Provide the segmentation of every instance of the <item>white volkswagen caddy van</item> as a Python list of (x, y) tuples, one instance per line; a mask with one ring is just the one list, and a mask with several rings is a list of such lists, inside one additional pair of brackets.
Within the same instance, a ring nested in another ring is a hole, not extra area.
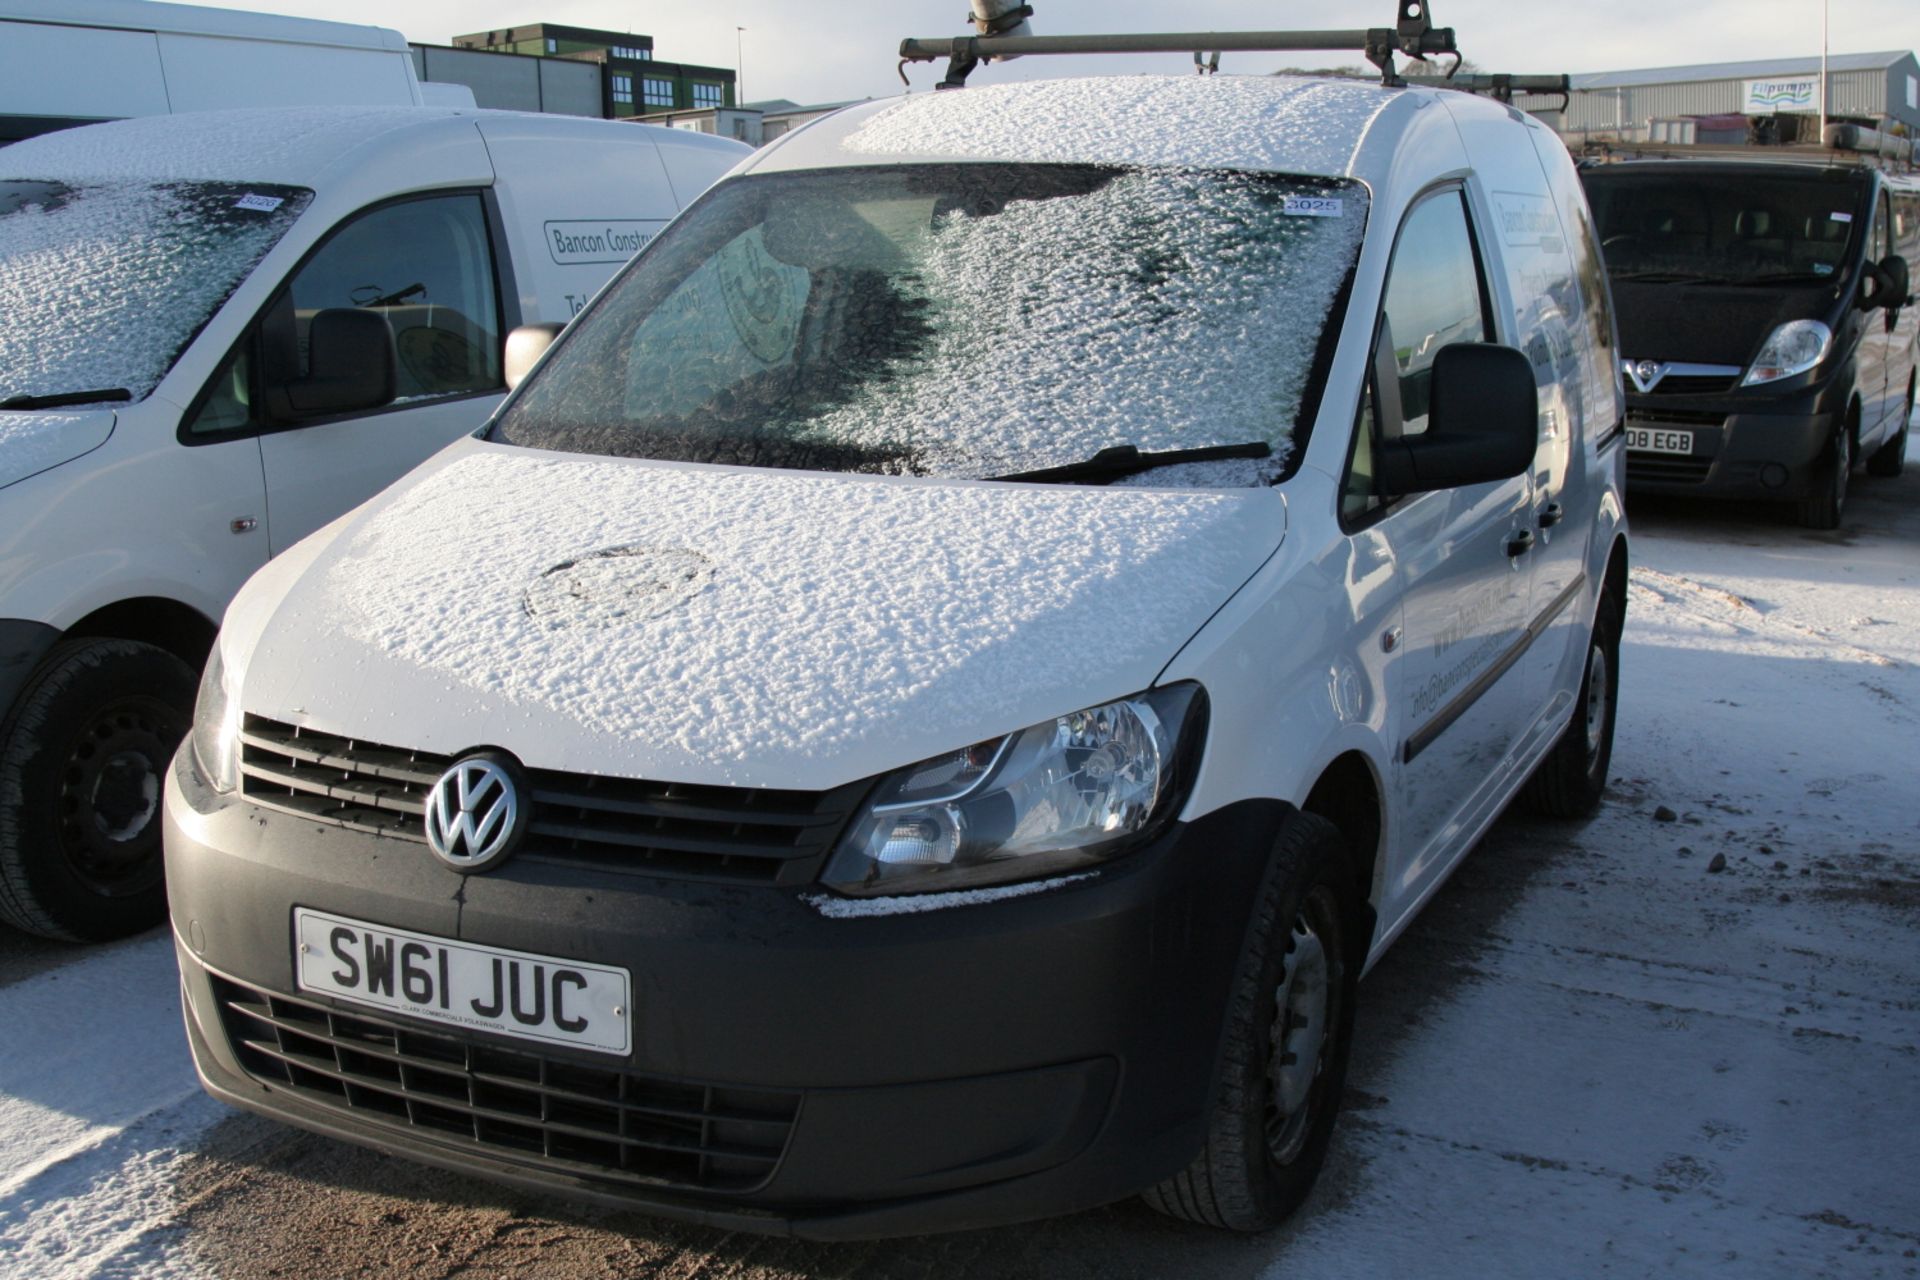
[(1063, 1212), (1142, 1192), (1167, 1212), (1243, 1230), (1269, 1226), (1307, 1194), (1338, 1109), (1359, 979), (1516, 795), (1566, 815), (1595, 805), (1609, 769), (1626, 564), (1620, 397), (1607, 292), (1575, 168), (1551, 132), (1503, 106), (1450, 91), (1224, 76), (1086, 79), (929, 94), (853, 107), (779, 141), (710, 191), (595, 299), (480, 432), (267, 565), (232, 604), (166, 793), (166, 865), (193, 1056), (215, 1096), (315, 1130), (436, 1163), (734, 1228), (841, 1238), (955, 1228)]
[(503, 393), (502, 338), (513, 325), (563, 321), (690, 199), (749, 151), (735, 142), (610, 122), (468, 110), (378, 107), (230, 111), (155, 117), (64, 131), (0, 150), (0, 921), (56, 937), (97, 940), (151, 925), (163, 917), (158, 808), (164, 767), (187, 727), (197, 675), (228, 599), (254, 569), (484, 421)]

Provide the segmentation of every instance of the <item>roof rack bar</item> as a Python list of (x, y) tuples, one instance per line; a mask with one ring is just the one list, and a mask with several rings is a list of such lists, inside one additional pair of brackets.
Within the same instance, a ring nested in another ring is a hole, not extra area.
[(1571, 85), (1569, 75), (1471, 74), (1449, 76), (1406, 76), (1406, 84), (1434, 88), (1448, 88), (1487, 95), (1510, 105), (1515, 94), (1560, 95), (1563, 99), (1560, 109), (1565, 110), (1570, 100)]
[(1395, 53), (1420, 60), (1432, 54), (1458, 54), (1453, 29), (1430, 27), (1422, 6), (1403, 1), (1400, 27), (1319, 31), (1286, 31), (1040, 36), (980, 36), (904, 39), (899, 52), (903, 73), (905, 63), (949, 58), (948, 74), (940, 88), (959, 88), (980, 61), (1029, 55), (1075, 54), (1359, 51), (1382, 70), (1386, 84), (1400, 84), (1393, 63)]

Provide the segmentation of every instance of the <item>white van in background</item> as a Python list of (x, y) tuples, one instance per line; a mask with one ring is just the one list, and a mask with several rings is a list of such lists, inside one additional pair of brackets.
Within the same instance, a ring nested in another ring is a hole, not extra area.
[(164, 768), (189, 721), (196, 675), (230, 595), (263, 563), (485, 421), (505, 390), (503, 337), (517, 325), (564, 323), (633, 252), (751, 149), (702, 134), (576, 118), (412, 106), (288, 108), (157, 116), (68, 130), (0, 149), (0, 919), (48, 936), (97, 940), (156, 923), (163, 909), (157, 813)]
[(0, 144), (75, 125), (148, 115), (249, 107), (336, 105), (475, 105), (466, 86), (422, 83), (416, 75), (405, 36), (388, 28), (143, 0), (0, 0)]

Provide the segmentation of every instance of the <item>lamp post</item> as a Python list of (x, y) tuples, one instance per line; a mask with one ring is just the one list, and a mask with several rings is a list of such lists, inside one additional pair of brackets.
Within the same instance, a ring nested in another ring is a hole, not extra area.
[(744, 104), (744, 77), (743, 48), (744, 26), (736, 26), (736, 106)]

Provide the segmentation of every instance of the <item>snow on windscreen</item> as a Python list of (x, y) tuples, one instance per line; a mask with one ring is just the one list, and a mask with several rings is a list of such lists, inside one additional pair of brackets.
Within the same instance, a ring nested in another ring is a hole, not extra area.
[(294, 187), (177, 181), (151, 183), (0, 180), (0, 400), (124, 389), (137, 401), (150, 393), (192, 338), (304, 209), (312, 193)]
[(1394, 96), (1394, 91), (1358, 82), (1280, 77), (1090, 77), (1086, 78), (972, 87), (963, 91), (914, 95), (882, 111), (842, 141), (842, 149), (864, 155), (968, 157), (997, 160), (1265, 170), (1338, 176), (1346, 173), (1369, 124)]
[(725, 187), (631, 273), (518, 399), (502, 424), (500, 439), (531, 446), (695, 461), (979, 478), (1067, 465), (1119, 444), (1150, 451), (1267, 442), (1275, 455), (1263, 465), (1188, 468), (1159, 482), (1249, 485), (1278, 474), (1310, 391), (1317, 347), (1355, 257), (1368, 211), (1359, 184), (1214, 171), (945, 165), (774, 175)]

